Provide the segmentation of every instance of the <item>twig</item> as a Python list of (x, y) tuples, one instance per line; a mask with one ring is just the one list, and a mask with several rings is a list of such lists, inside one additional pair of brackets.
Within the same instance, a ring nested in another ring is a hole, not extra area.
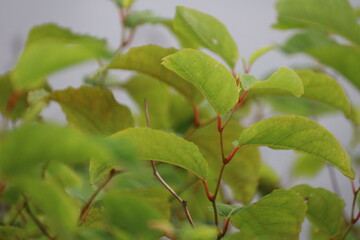
[(45, 227), (35, 215), (34, 215), (29, 206), (27, 200), (25, 200), (24, 205), (24, 207), (26, 211), (37, 226), (43, 234), (49, 238), (49, 239), (53, 239), (55, 238), (51, 236), (48, 232)]
[(100, 192), (110, 181), (114, 176), (118, 174), (124, 172), (121, 170), (111, 169), (108, 176), (104, 182), (100, 184), (93, 194), (90, 197), (83, 207), (82, 207), (79, 218), (79, 225), (81, 225), (85, 222), (87, 214), (88, 213), (90, 209), (92, 204), (96, 197)]
[(356, 188), (353, 179), (351, 182), (351, 185), (353, 193), (353, 198), (351, 210), (351, 215), (350, 222), (349, 226), (344, 235), (344, 240), (348, 234), (351, 230), (353, 226), (360, 218), (360, 210), (356, 217), (354, 217), (355, 213), (355, 209), (357, 196), (360, 191), (360, 187)]
[[(158, 171), (156, 167), (155, 160), (154, 162), (152, 159), (151, 164), (153, 171), (153, 173), (154, 175), (165, 188), (180, 202), (183, 208), (187, 219), (191, 226), (194, 228), (195, 226), (190, 213), (187, 205), (187, 201), (182, 199), (166, 182), (161, 176)], [(144, 100), (145, 104), (145, 111), (146, 117), (147, 127), (150, 128), (150, 121), (148, 107), (148, 103), (146, 99)]]

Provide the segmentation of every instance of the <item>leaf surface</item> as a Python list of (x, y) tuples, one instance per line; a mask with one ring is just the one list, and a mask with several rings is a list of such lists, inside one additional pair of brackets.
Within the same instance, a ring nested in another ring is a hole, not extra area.
[(202, 46), (220, 55), (231, 68), (234, 68), (236, 63), (238, 59), (238, 50), (235, 42), (226, 28), (220, 21), (213, 17), (207, 14), (201, 12), (194, 9), (178, 6), (176, 9), (176, 15), (174, 21), (174, 26), (175, 30), (188, 38), (193, 39), (197, 42)]
[(243, 131), (239, 139), (239, 146), (266, 146), (285, 149), (292, 149), (315, 155), (330, 163), (340, 170), (344, 175), (350, 178), (354, 178), (354, 173), (352, 169), (349, 157), (345, 151), (333, 135), (323, 127), (314, 121), (299, 116), (291, 115), (287, 115), (283, 116), (275, 117), (263, 120), (252, 125)]
[(221, 115), (226, 113), (237, 103), (239, 95), (235, 80), (226, 67), (209, 56), (197, 50), (189, 49), (179, 50), (177, 53), (168, 56), (164, 59), (162, 64), (167, 68), (171, 70), (195, 86), (207, 99), (217, 112)]

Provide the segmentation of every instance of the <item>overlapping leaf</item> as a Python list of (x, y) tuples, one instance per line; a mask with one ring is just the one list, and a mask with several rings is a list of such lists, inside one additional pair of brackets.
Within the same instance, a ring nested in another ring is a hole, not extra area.
[(106, 42), (86, 35), (73, 34), (70, 30), (60, 27), (54, 24), (46, 24), (35, 27), (30, 31), (26, 45), (18, 62), (11, 76), (11, 79), (16, 89), (21, 90), (31, 90), (43, 85), (45, 82), (45, 77), (57, 71), (65, 68), (74, 64), (97, 58), (109, 57), (110, 55), (106, 47)]
[(178, 91), (188, 99), (193, 102), (199, 102), (202, 98), (201, 94), (196, 90), (196, 88), (173, 72), (161, 65), (161, 60), (168, 55), (176, 52), (176, 50), (172, 48), (163, 48), (159, 46), (153, 45), (148, 45), (130, 49), (127, 53), (118, 56), (113, 59), (110, 63), (108, 67), (110, 69), (117, 69), (132, 70), (140, 72), (149, 75), (162, 81), (174, 88)]
[(164, 58), (163, 65), (194, 85), (200, 90), (217, 112), (221, 115), (226, 113), (237, 103), (239, 95), (235, 80), (226, 67), (209, 56), (197, 50), (189, 49), (185, 49)]
[(48, 98), (57, 102), (61, 105), (62, 109), (66, 115), (68, 122), (78, 128), (86, 132), (105, 135), (109, 135), (126, 128), (134, 126), (134, 121), (130, 111), (127, 107), (118, 103), (111, 92), (107, 88), (81, 86), (79, 89), (69, 88), (53, 92)]
[(202, 46), (220, 55), (231, 68), (234, 68), (238, 58), (238, 50), (235, 42), (224, 25), (220, 21), (213, 17), (207, 14), (201, 12), (194, 9), (178, 6), (176, 9), (176, 15), (174, 21), (174, 26), (175, 30), (188, 38), (193, 39), (197, 42)]
[(299, 150), (319, 157), (333, 165), (337, 168), (346, 176), (350, 178), (354, 178), (354, 173), (351, 167), (349, 157), (345, 151), (333, 135), (323, 127), (314, 121), (298, 116), (290, 115), (286, 115), (263, 120), (252, 125), (248, 128), (244, 130), (240, 136), (239, 141), (239, 146), (267, 146), (277, 148)]

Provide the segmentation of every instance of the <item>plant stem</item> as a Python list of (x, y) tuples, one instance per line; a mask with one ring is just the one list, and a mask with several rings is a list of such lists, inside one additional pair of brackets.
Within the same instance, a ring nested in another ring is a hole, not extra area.
[(44, 235), (50, 239), (54, 239), (55, 238), (51, 236), (48, 232), (45, 227), (35, 215), (34, 215), (29, 206), (27, 200), (25, 200), (24, 205), (24, 207), (26, 211), (37, 226)]
[(79, 225), (81, 225), (85, 222), (87, 214), (88, 213), (90, 209), (92, 204), (96, 197), (100, 192), (111, 180), (114, 176), (118, 174), (124, 172), (120, 170), (111, 169), (108, 176), (103, 183), (101, 183), (82, 208), (80, 213), (79, 220)]
[[(154, 176), (158, 179), (161, 184), (175, 197), (181, 204), (183, 208), (187, 219), (191, 226), (194, 228), (195, 226), (190, 213), (187, 205), (187, 201), (182, 199), (166, 182), (161, 176), (156, 167), (155, 161), (151, 160), (151, 164), (153, 171)], [(146, 99), (144, 100), (145, 106), (145, 113), (146, 117), (147, 127), (150, 128), (150, 123), (148, 103)]]
[(353, 193), (353, 198), (351, 210), (351, 215), (350, 222), (349, 226), (344, 235), (344, 240), (348, 234), (351, 230), (353, 226), (360, 218), (360, 210), (359, 212), (355, 218), (354, 217), (355, 213), (355, 209), (357, 196), (360, 191), (360, 187), (356, 188), (355, 185), (354, 181), (352, 179), (351, 184), (351, 185)]

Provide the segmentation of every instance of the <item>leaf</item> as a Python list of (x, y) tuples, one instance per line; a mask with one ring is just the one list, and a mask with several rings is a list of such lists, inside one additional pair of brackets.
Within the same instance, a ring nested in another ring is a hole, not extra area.
[(112, 0), (114, 3), (118, 5), (118, 7), (123, 8), (127, 8), (131, 7), (131, 6), (134, 2), (136, 0)]
[(317, 157), (313, 155), (305, 154), (301, 154), (295, 161), (295, 162), (292, 169), (293, 175), (297, 176), (298, 177), (313, 177), (317, 175), (323, 168), (325, 165), (324, 161), (320, 158)]
[(232, 224), (240, 230), (239, 238), (233, 238), (236, 239), (253, 239), (259, 240), (266, 239), (287, 240), (298, 239), (301, 229), (301, 225), (304, 219), (306, 210), (306, 205), (304, 202), (303, 198), (291, 190), (279, 189), (266, 196), (256, 203), (242, 208), (234, 215), (231, 218)]
[(77, 89), (71, 88), (55, 91), (49, 96), (49, 99), (57, 102), (61, 105), (62, 109), (66, 115), (68, 122), (81, 130), (85, 132), (105, 135), (109, 135), (123, 129), (134, 126), (134, 121), (129, 109), (127, 107), (117, 103), (111, 91), (105, 88), (95, 87), (89, 87), (83, 86)]
[(343, 213), (345, 205), (344, 201), (341, 198), (325, 189), (321, 188), (313, 188), (304, 184), (293, 187), (292, 189), (300, 194), (303, 198), (307, 199), (307, 212), (306, 214), (310, 221), (322, 230), (329, 234), (332, 237), (340, 232), (340, 227), (342, 223), (343, 219)]
[(273, 190), (278, 189), (280, 188), (280, 184), (281, 180), (280, 176), (268, 165), (264, 163), (262, 163), (260, 170), (260, 179), (258, 188), (258, 192), (263, 196), (271, 193)]
[(61, 187), (66, 188), (74, 187), (78, 186), (82, 184), (82, 178), (76, 174), (76, 173), (73, 169), (66, 165), (62, 163), (54, 161), (53, 161), (48, 164), (48, 165), (46, 169), (46, 173), (45, 177), (49, 182), (53, 182), (57, 184)]
[(333, 165), (341, 171), (346, 176), (353, 179), (354, 175), (348, 155), (333, 135), (320, 125), (314, 121), (299, 116), (291, 115), (286, 115), (263, 120), (252, 125), (243, 131), (239, 139), (239, 146), (267, 146), (271, 147), (296, 150), (311, 154), (319, 157)]
[[(260, 155), (257, 148), (248, 148), (244, 147), (239, 150), (225, 169), (223, 176), (223, 181), (231, 188), (236, 200), (245, 204), (250, 203), (256, 193), (260, 176)], [(217, 179), (217, 175), (222, 163), (222, 158), (220, 146), (219, 134), (217, 130), (216, 124), (215, 122), (197, 130), (189, 137), (189, 141), (193, 142), (199, 147), (207, 162), (208, 162), (209, 170), (213, 177), (208, 177), (209, 184), (211, 184), (210, 180)], [(234, 148), (233, 143), (238, 137), (239, 133), (241, 133), (243, 129), (236, 121), (230, 121), (223, 132), (223, 142), (225, 154), (229, 154)]]
[(257, 81), (252, 84), (249, 89), (249, 95), (254, 94), (254, 95), (262, 93), (263, 94), (268, 92), (273, 93), (271, 92), (277, 93), (279, 90), (281, 93), (285, 92), (294, 96), (299, 97), (304, 93), (304, 88), (301, 80), (294, 70), (285, 67), (281, 67), (278, 71), (271, 75), (267, 80), (263, 81)]
[[(217, 209), (219, 216), (223, 217), (227, 217), (231, 216), (235, 214), (242, 208), (241, 206), (237, 206), (225, 204), (217, 202), (216, 204), (217, 208)], [(209, 209), (213, 210), (212, 208)]]
[(313, 57), (322, 63), (329, 66), (334, 69), (340, 73), (350, 81), (360, 90), (360, 81), (358, 77), (360, 73), (360, 69), (357, 64), (360, 60), (360, 52), (359, 48), (351, 46), (338, 44), (334, 41), (328, 38), (325, 34), (316, 32), (309, 32), (307, 33), (297, 34), (291, 38), (286, 42), (282, 48), (286, 53), (292, 54), (296, 53), (303, 52)]
[(238, 59), (238, 50), (235, 42), (226, 28), (220, 21), (213, 17), (207, 14), (198, 11), (194, 9), (188, 8), (181, 6), (177, 6), (176, 11), (176, 15), (174, 21), (174, 29), (182, 35), (186, 36), (188, 38), (193, 39), (197, 42), (202, 46), (220, 55), (231, 68), (234, 68), (236, 63)]
[(256, 51), (250, 56), (249, 61), (248, 61), (250, 66), (254, 64), (255, 61), (262, 56), (268, 52), (276, 48), (274, 47), (276, 46), (270, 45), (269, 46), (265, 46), (261, 48), (260, 48)]
[(197, 225), (196, 228), (192, 228), (189, 226), (184, 227), (179, 231), (177, 235), (178, 235), (180, 240), (201, 240), (212, 239), (216, 239), (217, 235), (217, 230), (212, 227), (208, 225)]
[(47, 182), (43, 182), (34, 180), (25, 180), (18, 184), (24, 193), (28, 200), (44, 213), (47, 222), (59, 236), (60, 238), (65, 239), (70, 239), (72, 235), (75, 231), (77, 226), (78, 216), (77, 207), (76, 205), (63, 190), (59, 188), (55, 185)]
[[(24, 125), (9, 133), (4, 143), (0, 145), (0, 173), (1, 177), (6, 179), (10, 178), (15, 179), (25, 176), (38, 177), (39, 179), (44, 164), (52, 160), (56, 160), (65, 163), (81, 163), (87, 161), (92, 157), (96, 158), (103, 164), (111, 162), (111, 163), (128, 167), (135, 164), (136, 160), (135, 155), (135, 151), (129, 143), (116, 139), (106, 140), (84, 135), (80, 132), (74, 129), (66, 128), (48, 124), (33, 124), (31, 125)], [(18, 150), (21, 145), (21, 151)]]
[(276, 5), (278, 13), (278, 23), (274, 26), (281, 29), (298, 28), (306, 28), (324, 30), (328, 32), (338, 34), (348, 39), (354, 43), (360, 45), (360, 27), (358, 24), (354, 11), (348, 1), (340, 0), (318, 0), (315, 2), (312, 0), (305, 0), (301, 1), (293, 0), (279, 0)]
[(218, 113), (218, 114), (222, 115), (226, 113), (237, 103), (239, 96), (235, 80), (229, 71), (223, 65), (207, 55), (199, 51), (191, 49), (185, 49), (177, 52), (164, 58), (162, 64), (169, 69), (173, 71), (184, 79), (196, 86), (197, 89), (203, 94)]
[(24, 240), (27, 238), (26, 233), (24, 230), (24, 229), (18, 227), (12, 226), (0, 226), (0, 232), (1, 240)]
[(130, 28), (136, 28), (137, 26), (149, 23), (153, 24), (160, 23), (163, 21), (163, 18), (156, 16), (155, 16), (153, 12), (149, 10), (145, 10), (141, 11), (135, 11), (131, 12), (129, 16), (126, 18), (125, 22), (125, 26), (129, 27)]
[(106, 42), (91, 36), (75, 34), (68, 29), (62, 28), (54, 24), (44, 24), (33, 28), (30, 32), (28, 38), (25, 48), (11, 76), (12, 83), (13, 83), (16, 90), (30, 90), (35, 89), (41, 86), (46, 82), (45, 77), (57, 71), (65, 68), (77, 63), (83, 62), (87, 60), (99, 58), (110, 57), (110, 55), (106, 47)]
[(129, 195), (122, 195), (114, 193), (109, 193), (103, 198), (105, 209), (105, 214), (108, 224), (115, 227), (128, 233), (135, 239), (157, 239), (161, 237), (159, 233), (149, 228), (149, 225), (151, 221), (164, 219), (161, 213), (141, 198)]
[(197, 103), (202, 99), (201, 95), (196, 89), (196, 88), (173, 72), (161, 65), (161, 60), (168, 55), (176, 52), (176, 49), (172, 48), (163, 48), (159, 46), (153, 45), (147, 45), (145, 46), (137, 47), (130, 49), (127, 53), (117, 56), (109, 63), (108, 68), (111, 69), (117, 69), (132, 70), (137, 71), (141, 73), (149, 75), (162, 81), (174, 88), (192, 102)]
[(135, 146), (139, 153), (140, 157), (146, 160), (151, 160), (163, 162), (184, 168), (191, 172), (203, 180), (206, 178), (207, 169), (207, 165), (203, 157), (195, 144), (189, 142), (175, 135), (161, 131), (148, 128), (130, 128), (123, 131), (121, 131), (111, 136), (112, 139), (121, 139), (122, 141), (131, 142)]
[(4, 75), (0, 75), (0, 112), (5, 116), (10, 114), (10, 119), (15, 120), (21, 117), (24, 113), (29, 104), (28, 105), (27, 98), (27, 93), (22, 93), (10, 113), (7, 112), (7, 106), (10, 99), (15, 90), (14, 89), (12, 85), (10, 77), (10, 73), (5, 73)]
[(250, 89), (255, 82), (259, 81), (256, 77), (250, 74), (242, 74), (240, 77), (241, 87), (245, 90), (246, 90)]

